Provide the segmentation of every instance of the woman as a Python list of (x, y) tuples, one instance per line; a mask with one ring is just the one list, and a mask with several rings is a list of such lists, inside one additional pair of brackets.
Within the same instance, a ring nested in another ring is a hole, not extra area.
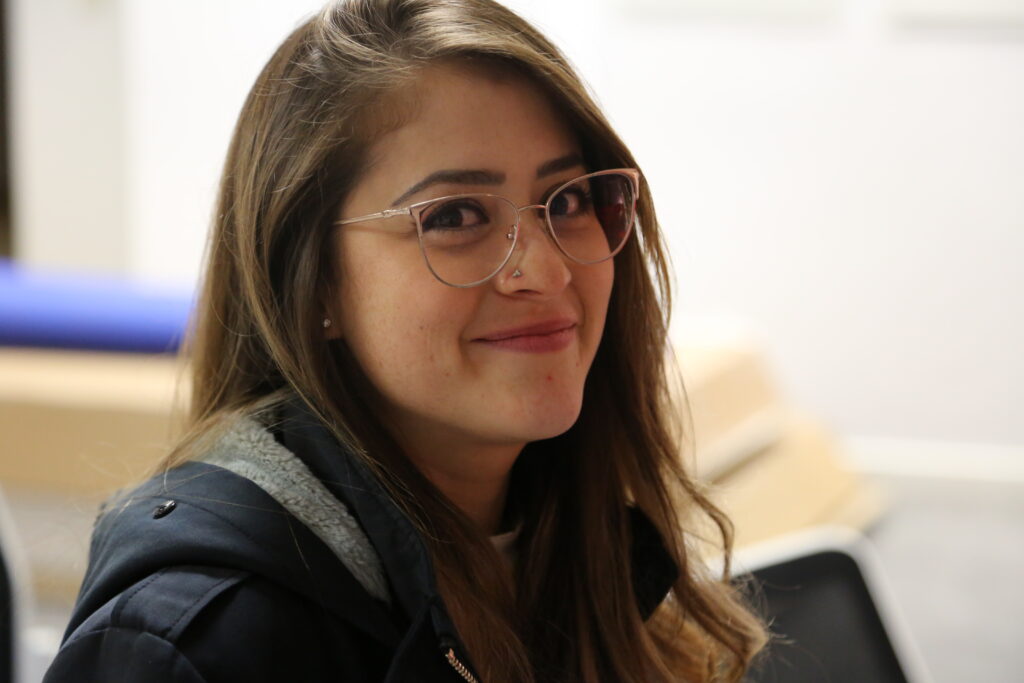
[(96, 527), (88, 573), (65, 641), (47, 681), (588, 681), (737, 680), (763, 640), (760, 628), (723, 581), (707, 578), (688, 548), (702, 516), (716, 524), (728, 549), (729, 525), (681, 469), (665, 393), (667, 269), (651, 199), (629, 152), (608, 125), (559, 51), (520, 18), (489, 0), (353, 0), (331, 4), (289, 37), (262, 71), (241, 113), (224, 171), (191, 356), (194, 374), (190, 431), (159, 476), (107, 506)]

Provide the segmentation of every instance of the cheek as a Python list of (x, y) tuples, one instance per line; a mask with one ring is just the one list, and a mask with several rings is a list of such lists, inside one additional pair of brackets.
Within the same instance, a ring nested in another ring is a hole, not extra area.
[(439, 284), (420, 263), (401, 265), (386, 260), (351, 264), (341, 280), (336, 305), (340, 322), (339, 331), (368, 377), (385, 397), (393, 398), (402, 391), (433, 382), (451, 372), (458, 360), (459, 338), (470, 312), (458, 295), (465, 293)]
[(614, 282), (614, 262), (610, 260), (604, 263), (583, 267), (589, 269), (580, 275), (581, 288), (581, 295), (588, 320), (593, 324), (588, 326), (595, 337), (594, 344), (598, 343), (603, 333), (608, 307)]

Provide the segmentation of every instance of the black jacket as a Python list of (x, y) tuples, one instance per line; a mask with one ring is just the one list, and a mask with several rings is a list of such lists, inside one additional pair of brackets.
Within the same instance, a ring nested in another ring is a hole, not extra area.
[[(299, 408), (287, 409), (283, 428), (272, 433), (253, 422), (228, 436), (210, 462), (191, 462), (152, 479), (130, 493), (111, 500), (100, 513), (93, 535), (89, 566), (63, 644), (43, 682), (100, 681), (104, 683), (340, 681), (347, 683), (471, 680), (458, 673), (451, 658), (473, 670), (437, 592), (432, 567), (422, 538), (358, 460), (345, 453), (322, 427)], [(677, 573), (650, 521), (633, 513), (634, 588), (642, 615), (648, 616), (665, 596)]]

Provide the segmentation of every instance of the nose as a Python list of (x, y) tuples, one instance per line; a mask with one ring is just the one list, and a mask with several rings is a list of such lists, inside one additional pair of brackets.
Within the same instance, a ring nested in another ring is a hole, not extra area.
[(545, 205), (528, 205), (520, 208), (517, 243), (513, 254), (497, 278), (499, 288), (506, 293), (521, 293), (530, 292), (544, 296), (557, 294), (564, 290), (571, 280), (571, 272), (567, 261), (549, 234), (544, 213)]

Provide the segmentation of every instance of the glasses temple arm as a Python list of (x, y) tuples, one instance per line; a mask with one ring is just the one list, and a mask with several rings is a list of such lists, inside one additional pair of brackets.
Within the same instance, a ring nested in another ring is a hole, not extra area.
[(372, 220), (376, 220), (393, 217), (401, 215), (411, 215), (411, 208), (403, 208), (401, 209), (388, 209), (380, 212), (352, 218), (335, 221), (333, 225), (344, 225)]

